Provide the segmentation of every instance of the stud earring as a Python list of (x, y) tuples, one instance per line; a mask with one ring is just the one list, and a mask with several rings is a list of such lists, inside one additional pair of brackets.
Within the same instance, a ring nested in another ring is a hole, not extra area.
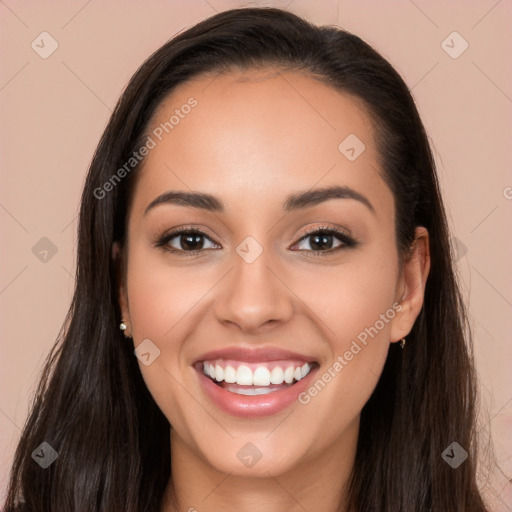
[(121, 320), (121, 322), (119, 326), (119, 327), (121, 331), (125, 331), (127, 329), (127, 325), (125, 321), (123, 320)]
[(406, 343), (406, 339), (404, 338), (403, 337), (400, 341), (400, 345), (401, 349), (404, 349)]

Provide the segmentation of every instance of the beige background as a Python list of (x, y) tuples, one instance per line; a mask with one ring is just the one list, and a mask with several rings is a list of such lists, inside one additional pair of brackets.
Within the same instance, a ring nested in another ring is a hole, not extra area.
[[(512, 208), (512, 143), (512, 73), (510, 54), (512, 43), (512, 0), (460, 1), (423, 0), (407, 1), (305, 0), (243, 3), (232, 0), (136, 1), (27, 2), (0, 0), (0, 35), (2, 51), (0, 72), (1, 150), (0, 227), (2, 239), (0, 282), (1, 351), (0, 356), (0, 503), (4, 498), (6, 481), (13, 453), (44, 358), (54, 341), (69, 305), (74, 283), (77, 208), (84, 176), (96, 145), (122, 88), (142, 61), (178, 31), (218, 11), (246, 5), (273, 5), (286, 8), (321, 24), (337, 24), (363, 38), (390, 60), (411, 87), (433, 145), (459, 257), (458, 266), (475, 333), (475, 350), (484, 407), (480, 430), (484, 440), (492, 433), (497, 458), (488, 478), (482, 476), (481, 483), (494, 511), (512, 511), (512, 379), (510, 369), (512, 350), (510, 339), (512, 309), (510, 216)], [(45, 236), (58, 248), (44, 263), (32, 251), (33, 246)], [(58, 42), (57, 50), (45, 60), (31, 48), (32, 41), (39, 52), (51, 48), (48, 36), (39, 36), (45, 30)], [(458, 58), (450, 57), (463, 48), (464, 40), (470, 45)], [(435, 333), (431, 344), (435, 351)]]

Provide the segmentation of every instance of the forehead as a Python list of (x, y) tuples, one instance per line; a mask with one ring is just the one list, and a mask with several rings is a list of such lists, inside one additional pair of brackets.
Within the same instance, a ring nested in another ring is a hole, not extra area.
[(203, 75), (179, 86), (159, 105), (146, 132), (155, 142), (142, 167), (138, 188), (148, 199), (168, 188), (200, 190), (221, 197), (228, 191), (231, 199), (271, 202), (282, 198), (284, 191), (337, 184), (363, 189), (368, 196), (377, 193), (385, 184), (381, 178), (372, 122), (361, 100), (337, 90), (305, 74), (267, 69), (248, 72), (235, 71), (218, 75)]

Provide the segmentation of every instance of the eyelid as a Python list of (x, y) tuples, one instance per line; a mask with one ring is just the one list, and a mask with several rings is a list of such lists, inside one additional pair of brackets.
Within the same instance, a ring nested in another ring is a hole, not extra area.
[(203, 228), (196, 225), (181, 225), (164, 232), (162, 235), (157, 235), (156, 239), (160, 240), (164, 238), (169, 238), (181, 234), (191, 232), (195, 232), (199, 233), (203, 235), (211, 240), (212, 235)]
[(319, 225), (312, 228), (303, 233), (298, 241), (302, 240), (308, 236), (320, 232), (327, 232), (341, 235), (346, 238), (355, 241), (353, 236), (350, 231), (344, 228), (331, 226), (327, 225)]

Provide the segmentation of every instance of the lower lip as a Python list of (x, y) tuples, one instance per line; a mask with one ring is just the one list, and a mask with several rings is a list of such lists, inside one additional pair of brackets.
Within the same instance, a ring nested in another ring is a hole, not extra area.
[(318, 365), (310, 370), (307, 376), (287, 388), (262, 395), (242, 395), (228, 391), (216, 384), (199, 369), (196, 370), (199, 376), (201, 387), (214, 404), (222, 410), (232, 415), (242, 417), (260, 417), (274, 415), (284, 410), (297, 400), (300, 393), (307, 389), (314, 375), (318, 369)]

